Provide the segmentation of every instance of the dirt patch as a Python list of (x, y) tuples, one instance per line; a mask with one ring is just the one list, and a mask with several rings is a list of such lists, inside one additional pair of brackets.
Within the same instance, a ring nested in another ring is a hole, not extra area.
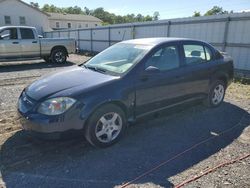
[(250, 127), (246, 127), (243, 131), (243, 132), (240, 136), (238, 140), (240, 140), (238, 141), (244, 144), (250, 144)]
[(19, 130), (21, 128), (19, 122), (19, 117), (16, 111), (14, 109), (13, 111), (1, 112), (0, 115), (1, 119), (0, 120), (1, 127), (0, 128), (0, 133), (3, 134), (7, 132), (11, 132), (17, 130)]
[(237, 101), (241, 101), (241, 102), (245, 100), (249, 102), (247, 103), (250, 103), (250, 85), (247, 85), (236, 82), (237, 83), (233, 83), (228, 87), (226, 95), (226, 98)]

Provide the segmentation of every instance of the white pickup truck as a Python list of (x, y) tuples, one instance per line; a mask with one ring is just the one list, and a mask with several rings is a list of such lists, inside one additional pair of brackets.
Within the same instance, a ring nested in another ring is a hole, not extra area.
[(61, 63), (65, 63), (67, 59), (68, 54), (76, 52), (76, 41), (73, 39), (55, 39), (43, 38), (37, 34), (37, 30), (33, 27), (13, 26), (9, 26), (5, 27), (0, 27), (0, 61), (26, 60), (36, 58), (43, 58), (46, 62)]

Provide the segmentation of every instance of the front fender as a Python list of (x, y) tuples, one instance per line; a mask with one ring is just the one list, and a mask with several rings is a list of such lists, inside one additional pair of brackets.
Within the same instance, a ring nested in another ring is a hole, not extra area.
[(84, 104), (80, 114), (81, 119), (86, 121), (92, 113), (96, 111), (96, 109), (97, 109), (106, 104), (112, 103), (120, 107), (124, 112), (128, 120), (133, 119), (134, 117), (135, 94), (134, 88), (129, 86), (131, 86), (132, 85), (126, 83), (122, 83), (118, 82), (117, 84), (108, 86), (104, 86), (102, 89), (98, 88), (98, 90), (92, 91), (87, 93), (83, 96), (81, 98), (83, 104)]

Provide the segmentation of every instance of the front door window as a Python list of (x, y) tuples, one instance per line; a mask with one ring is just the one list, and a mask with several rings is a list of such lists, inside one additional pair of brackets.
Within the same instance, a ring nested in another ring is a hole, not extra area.
[(157, 68), (161, 71), (165, 71), (173, 69), (178, 68), (180, 64), (180, 60), (177, 46), (166, 46), (168, 47), (164, 47), (158, 50), (147, 60), (145, 69), (146, 68), (150, 66), (156, 67)]

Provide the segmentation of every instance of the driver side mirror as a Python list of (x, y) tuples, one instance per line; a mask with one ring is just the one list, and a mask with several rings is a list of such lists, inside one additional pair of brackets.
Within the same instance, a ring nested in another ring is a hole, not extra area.
[(160, 71), (160, 69), (154, 66), (150, 66), (146, 68), (145, 71), (146, 73), (151, 74), (159, 73)]
[(148, 66), (142, 74), (141, 73), (140, 80), (143, 81), (147, 81), (150, 76), (156, 74), (160, 72), (160, 68), (159, 70), (158, 68), (153, 66), (149, 66), (149, 68)]

